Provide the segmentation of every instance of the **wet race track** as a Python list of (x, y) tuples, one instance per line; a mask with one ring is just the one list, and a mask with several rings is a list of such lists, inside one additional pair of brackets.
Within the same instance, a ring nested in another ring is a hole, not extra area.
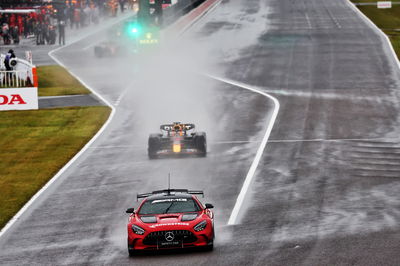
[[(398, 192), (400, 188), (399, 102), (400, 71), (386, 41), (344, 0), (225, 0), (199, 20), (183, 34), (146, 57), (95, 58), (89, 46), (99, 41), (99, 33), (54, 52), (54, 57), (115, 107), (115, 114), (104, 132), (76, 162), (39, 197), (11, 228), (0, 239), (0, 262), (5, 265), (61, 265), (66, 264), (165, 265), (334, 265), (343, 264), (374, 265), (379, 264), (396, 265), (399, 260), (400, 235), (398, 226), (400, 219)], [(191, 251), (150, 254), (129, 258), (126, 247), (126, 207), (137, 207), (136, 193), (166, 188), (168, 172), (172, 174), (172, 187), (204, 189), (206, 197), (201, 201), (214, 203), (216, 218), (216, 239), (214, 252)], [(174, 121), (195, 123), (199, 131), (207, 131), (208, 153), (207, 158), (177, 158), (149, 160), (147, 156), (147, 136), (156, 132), (160, 124)], [(238, 215), (233, 217), (234, 225), (227, 225), (244, 181), (269, 128), (274, 126)], [(272, 99), (251, 89), (259, 90), (276, 98), (280, 105), (278, 117), (273, 121), (277, 106)]]

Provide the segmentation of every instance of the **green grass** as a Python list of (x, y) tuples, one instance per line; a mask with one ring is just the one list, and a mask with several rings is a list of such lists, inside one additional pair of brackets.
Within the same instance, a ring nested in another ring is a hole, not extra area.
[(56, 65), (52, 65), (50, 66), (39, 66), (37, 69), (38, 79), (39, 85), (38, 92), (39, 96), (48, 96), (69, 95), (84, 94), (88, 94), (91, 92), (86, 88), (77, 80), (66, 71), (63, 67)]
[(105, 122), (110, 113), (110, 108), (102, 106), (94, 107), (80, 107), (36, 110), (32, 111), (16, 111), (0, 112), (0, 150), (0, 228), (2, 228), (35, 193), (86, 144)]
[(399, 59), (400, 61), (400, 31), (394, 31), (384, 30), (384, 31), (389, 37), (396, 52)]
[(379, 28), (388, 29), (400, 29), (400, 5), (396, 5), (389, 9), (379, 9), (375, 6), (358, 6), (358, 8), (372, 20)]
[[(379, 9), (375, 6), (356, 6), (367, 16), (380, 28), (388, 35), (400, 61), (400, 5), (394, 5), (389, 9)], [(360, 1), (356, 0), (351, 1), (354, 2), (377, 2), (370, 0), (364, 0)]]

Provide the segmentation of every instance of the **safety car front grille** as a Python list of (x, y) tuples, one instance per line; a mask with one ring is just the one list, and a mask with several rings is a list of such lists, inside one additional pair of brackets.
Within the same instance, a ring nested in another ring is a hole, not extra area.
[(158, 231), (152, 232), (145, 237), (143, 241), (143, 244), (148, 245), (157, 245), (158, 242), (165, 241), (165, 234), (168, 232), (172, 232), (174, 236), (174, 239), (177, 240), (181, 241), (184, 243), (191, 243), (196, 241), (197, 237), (191, 232), (187, 230), (168, 230), (166, 231)]

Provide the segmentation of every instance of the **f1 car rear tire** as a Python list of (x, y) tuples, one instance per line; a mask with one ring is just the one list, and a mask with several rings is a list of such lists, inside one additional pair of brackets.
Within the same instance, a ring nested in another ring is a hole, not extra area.
[(207, 151), (206, 133), (204, 132), (197, 132), (195, 136), (195, 143), (196, 147), (199, 152), (199, 156), (202, 157), (206, 157)]
[(160, 135), (158, 134), (152, 134), (149, 136), (148, 145), (148, 153), (149, 159), (156, 159), (158, 158), (157, 151), (159, 150), (160, 146)]

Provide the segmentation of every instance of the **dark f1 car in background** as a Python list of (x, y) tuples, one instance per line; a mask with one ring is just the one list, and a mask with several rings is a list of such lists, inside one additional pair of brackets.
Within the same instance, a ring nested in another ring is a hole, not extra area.
[(141, 52), (145, 52), (158, 46), (160, 37), (159, 28), (152, 26), (145, 26), (141, 24), (136, 20), (130, 20), (118, 24), (112, 28), (107, 33), (106, 40), (100, 43), (94, 47), (95, 56), (99, 58), (104, 57), (135, 55)]
[(105, 57), (111, 57), (117, 55), (121, 55), (124, 51), (125, 50), (122, 46), (115, 42), (110, 41), (108, 42), (104, 42), (94, 47), (94, 52), (96, 57), (100, 58)]
[(129, 54), (127, 53), (135, 54), (137, 49), (136, 42), (131, 39), (129, 34), (128, 36), (127, 27), (133, 22), (127, 21), (129, 22), (120, 23), (108, 30), (106, 34), (106, 39), (95, 46), (94, 49), (95, 56), (99, 58), (106, 57), (119, 56)]
[(193, 132), (195, 125), (193, 124), (184, 124), (179, 122), (175, 122), (171, 124), (165, 124), (160, 126), (161, 133), (155, 134), (150, 134), (148, 142), (148, 155), (150, 159), (154, 159), (161, 156), (176, 155), (197, 155), (202, 157), (206, 156), (207, 151), (206, 132)]

